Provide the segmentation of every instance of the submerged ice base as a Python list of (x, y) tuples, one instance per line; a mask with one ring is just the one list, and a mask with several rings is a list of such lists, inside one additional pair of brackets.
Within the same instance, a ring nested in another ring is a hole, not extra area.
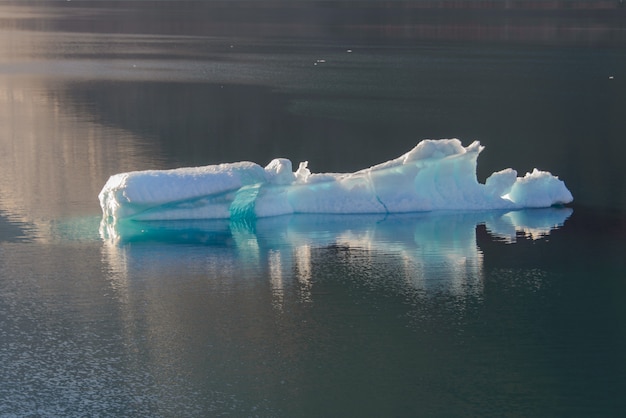
[(295, 213), (337, 214), (398, 213), (440, 210), (482, 210), (536, 208), (565, 204), (573, 200), (572, 195), (563, 182), (549, 172), (536, 170), (520, 178), (514, 169), (506, 169), (492, 174), (484, 184), (478, 182), (476, 175), (477, 158), (483, 147), (476, 141), (464, 148), (458, 139), (424, 140), (407, 153), (393, 160), (353, 173), (337, 173), (315, 174), (310, 172), (306, 162), (301, 163), (297, 171), (293, 172), (291, 161), (281, 158), (273, 160), (264, 168), (252, 162), (241, 162), (200, 167), (129, 172), (111, 176), (98, 196), (105, 219), (110, 222), (125, 219), (136, 220), (249, 219)]

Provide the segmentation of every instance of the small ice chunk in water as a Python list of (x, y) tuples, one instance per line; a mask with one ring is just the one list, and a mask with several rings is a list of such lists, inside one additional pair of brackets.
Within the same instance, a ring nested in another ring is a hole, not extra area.
[(564, 183), (547, 171), (541, 171), (535, 168), (531, 173), (527, 173), (524, 177), (516, 179), (506, 197), (522, 207), (528, 208), (535, 207), (548, 207), (558, 203), (568, 203), (573, 200), (572, 196), (568, 189), (565, 187)]
[(112, 222), (122, 219), (147, 220), (252, 218), (294, 213), (326, 213), (345, 214), (368, 213), (394, 213), (437, 210), (476, 210), (532, 208), (566, 204), (573, 200), (571, 193), (562, 181), (548, 172), (536, 170), (520, 178), (512, 168), (493, 173), (483, 185), (476, 180), (477, 157), (483, 148), (477, 140), (465, 148), (458, 139), (423, 140), (411, 150), (398, 158), (353, 173), (311, 173), (306, 162), (300, 163), (298, 170), (293, 173), (291, 160), (283, 158), (274, 159), (264, 168), (252, 162), (242, 162), (159, 171), (153, 170), (124, 173), (111, 176), (98, 196), (105, 219)]

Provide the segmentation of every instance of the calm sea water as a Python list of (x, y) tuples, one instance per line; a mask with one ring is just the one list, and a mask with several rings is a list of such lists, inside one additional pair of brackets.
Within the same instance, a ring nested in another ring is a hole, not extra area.
[[(62, 2), (53, 4), (0, 3), (0, 416), (565, 416), (621, 416), (626, 410), (626, 193), (622, 159), (626, 152), (626, 40), (623, 9), (534, 11), (420, 9), (401, 2), (387, 8), (374, 3), (185, 3)], [(210, 222), (153, 223), (127, 229), (118, 242), (101, 226), (97, 195), (107, 178), (116, 172), (251, 160), (263, 165), (278, 156), (308, 162), (313, 172), (356, 170), (399, 156), (424, 138), (479, 140), (487, 147), (479, 159), (478, 178), (511, 166), (522, 174), (536, 166), (561, 176), (576, 198), (572, 207), (518, 212), (423, 213), (392, 216), (291, 216), (258, 220), (250, 225)]]

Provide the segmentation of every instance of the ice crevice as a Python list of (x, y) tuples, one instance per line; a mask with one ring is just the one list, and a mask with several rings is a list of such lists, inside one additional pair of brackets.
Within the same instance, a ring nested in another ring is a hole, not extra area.
[(476, 178), (477, 157), (484, 148), (477, 140), (465, 148), (459, 139), (423, 140), (412, 149), (398, 158), (352, 173), (311, 173), (306, 162), (302, 162), (294, 173), (290, 159), (276, 158), (264, 167), (252, 162), (242, 162), (167, 170), (150, 170), (115, 174), (109, 178), (99, 195), (100, 203), (106, 222), (115, 222), (123, 219), (136, 220), (247, 219), (295, 213), (340, 214), (394, 213), (442, 210), (477, 210), (533, 208), (567, 204), (573, 200), (571, 193), (560, 179), (549, 172), (536, 169), (520, 178), (515, 170), (509, 168), (493, 173), (482, 185)]

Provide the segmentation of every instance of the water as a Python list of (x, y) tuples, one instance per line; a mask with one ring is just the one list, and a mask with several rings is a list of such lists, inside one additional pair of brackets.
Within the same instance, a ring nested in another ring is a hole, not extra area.
[[(316, 4), (289, 7), (162, 2), (148, 9), (135, 3), (60, 3), (48, 7), (0, 4), (0, 416), (620, 416), (626, 408), (626, 312), (625, 303), (626, 197), (622, 167), (626, 73), (622, 10), (539, 12), (449, 12), (364, 6), (353, 8)], [(479, 160), (479, 178), (509, 166), (523, 172), (537, 166), (562, 177), (576, 198), (572, 208), (546, 212), (417, 214), (355, 217), (299, 216), (260, 220), (252, 225), (215, 222), (145, 224), (116, 243), (101, 230), (97, 195), (109, 175), (123, 171), (251, 160), (264, 165), (276, 156), (308, 161), (312, 171), (352, 171), (398, 156), (423, 138), (460, 137), (466, 144), (477, 138), (487, 147)]]

